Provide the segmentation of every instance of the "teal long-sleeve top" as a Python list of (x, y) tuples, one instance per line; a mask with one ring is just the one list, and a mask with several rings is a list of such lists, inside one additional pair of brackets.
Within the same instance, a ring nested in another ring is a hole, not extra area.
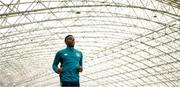
[(77, 69), (78, 69), (78, 66), (82, 66), (83, 68), (82, 63), (83, 55), (81, 51), (78, 50), (73, 47), (68, 47), (66, 48), (61, 50), (57, 52), (52, 65), (53, 70), (57, 73), (58, 65), (60, 63), (61, 63), (62, 71), (60, 80), (63, 81), (79, 81), (79, 73)]

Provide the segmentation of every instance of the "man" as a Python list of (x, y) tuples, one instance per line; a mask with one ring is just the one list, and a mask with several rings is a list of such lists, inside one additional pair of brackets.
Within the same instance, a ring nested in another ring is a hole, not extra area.
[[(82, 70), (82, 60), (83, 56), (82, 52), (74, 48), (75, 43), (75, 39), (74, 39), (73, 35), (69, 35), (65, 37), (65, 43), (67, 46), (66, 48), (61, 50), (57, 52), (53, 63), (52, 66), (53, 70), (58, 74), (59, 74), (60, 78), (60, 82), (62, 86), (63, 87), (80, 87), (79, 78), (79, 72), (82, 72), (83, 68)], [(59, 62), (61, 64), (59, 68), (58, 66)]]

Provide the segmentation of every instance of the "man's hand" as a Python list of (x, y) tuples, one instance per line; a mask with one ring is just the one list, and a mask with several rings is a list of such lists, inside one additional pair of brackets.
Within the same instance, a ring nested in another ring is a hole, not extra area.
[(78, 72), (82, 72), (83, 71), (82, 66), (78, 66)]
[(62, 68), (58, 68), (57, 71), (58, 74), (61, 74), (62, 70)]

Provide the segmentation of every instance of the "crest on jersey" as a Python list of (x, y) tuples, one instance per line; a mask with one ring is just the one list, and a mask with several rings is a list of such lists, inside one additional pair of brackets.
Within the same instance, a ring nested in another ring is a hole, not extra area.
[(79, 57), (81, 56), (80, 53), (76, 53), (76, 56)]

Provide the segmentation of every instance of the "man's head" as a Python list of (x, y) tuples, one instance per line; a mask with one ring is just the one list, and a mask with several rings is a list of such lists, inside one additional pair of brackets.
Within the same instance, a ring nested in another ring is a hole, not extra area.
[(72, 47), (74, 47), (75, 43), (75, 39), (74, 39), (73, 35), (67, 35), (65, 38), (65, 42), (67, 46)]

